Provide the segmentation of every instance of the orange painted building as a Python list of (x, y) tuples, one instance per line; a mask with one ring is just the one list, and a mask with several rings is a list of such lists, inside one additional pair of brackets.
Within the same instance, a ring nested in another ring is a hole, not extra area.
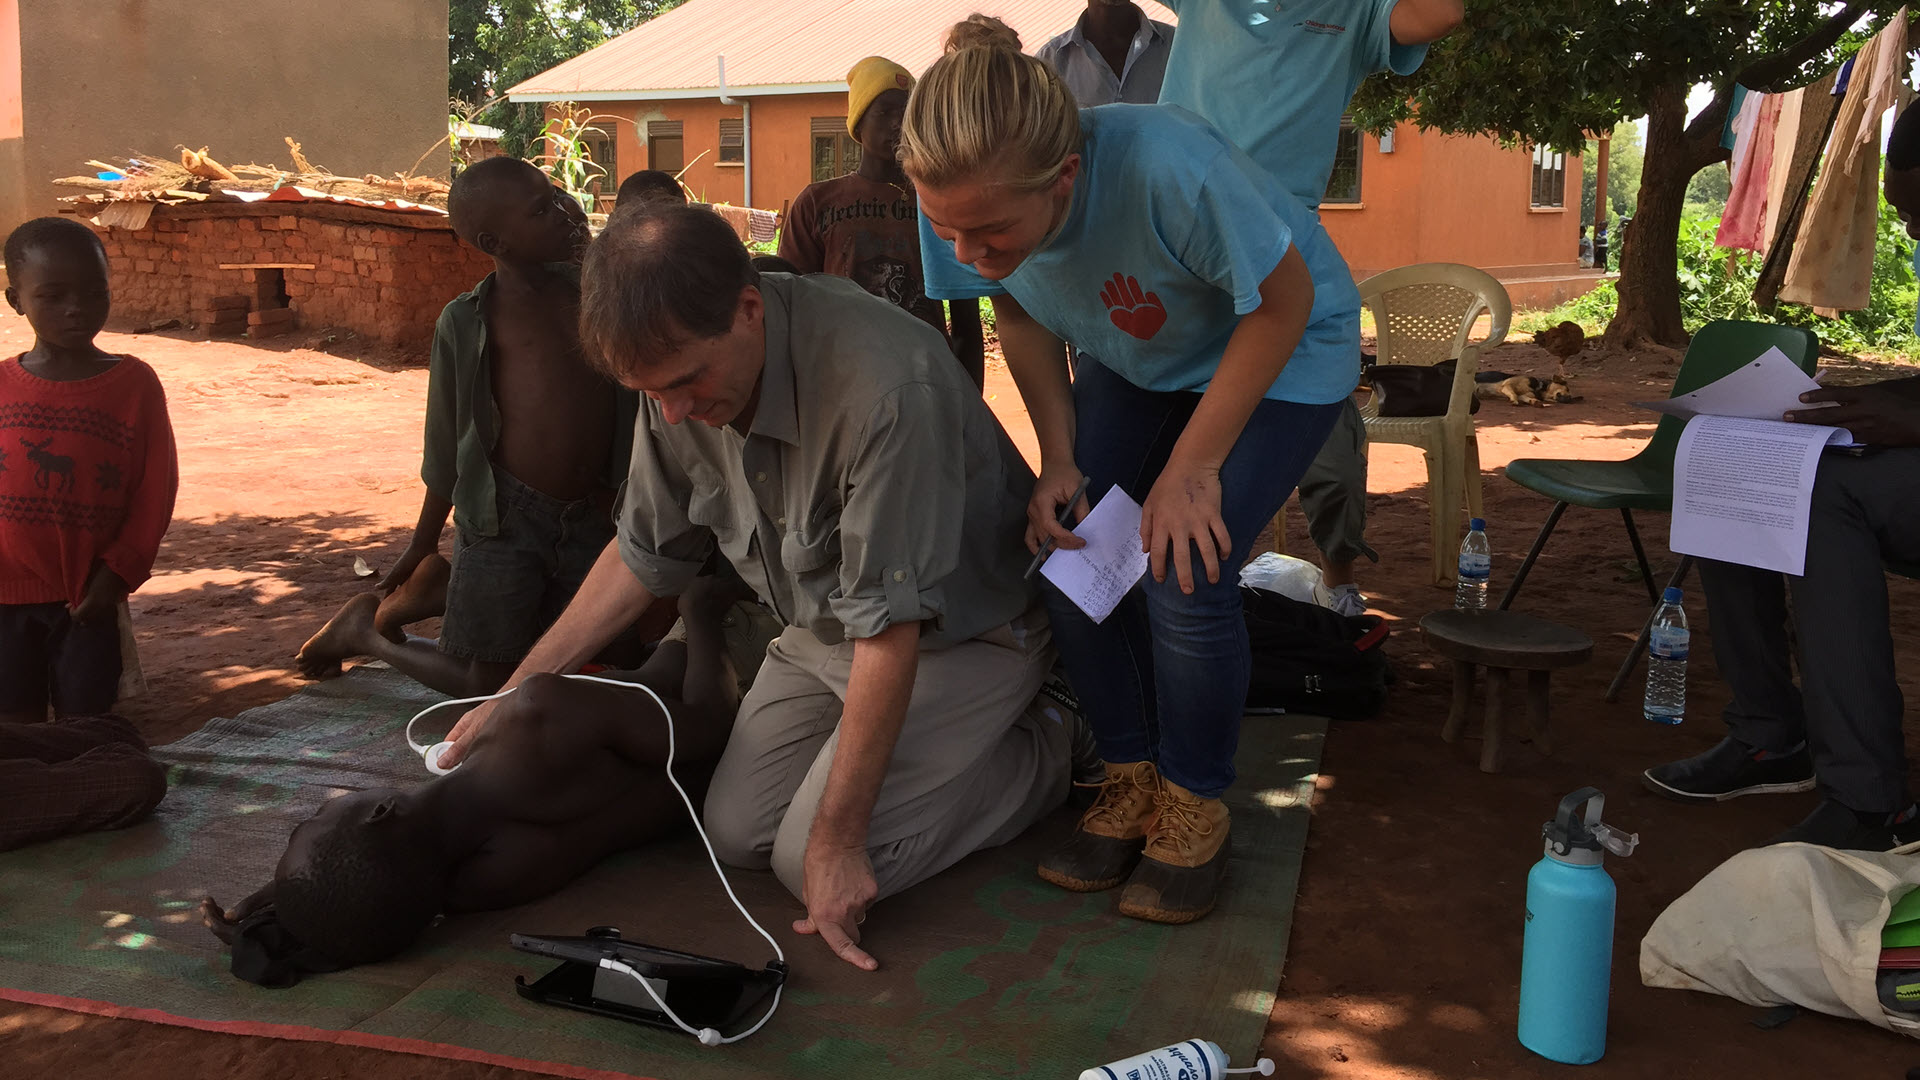
[[(853, 171), (859, 150), (846, 133), (846, 71), (866, 55), (884, 55), (917, 72), (938, 58), (946, 29), (975, 10), (988, 10), (1017, 30), (1030, 51), (1074, 23), (1086, 0), (932, 0), (691, 0), (627, 33), (512, 88), (512, 101), (586, 106), (609, 137), (594, 155), (616, 180), (648, 167), (676, 172), (699, 200), (782, 210), (807, 184)], [(1445, 137), (1405, 124), (1384, 141), (1347, 128), (1321, 217), (1358, 278), (1411, 262), (1448, 261), (1480, 266), (1506, 282), (1517, 306), (1548, 306), (1587, 290), (1599, 275), (1577, 268), (1580, 160), (1502, 146), (1493, 139)], [(1175, 23), (1172, 13), (1150, 0), (1139, 0), (1152, 19)]]

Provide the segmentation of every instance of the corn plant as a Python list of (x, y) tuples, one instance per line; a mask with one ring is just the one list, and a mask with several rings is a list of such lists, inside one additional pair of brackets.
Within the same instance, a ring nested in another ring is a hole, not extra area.
[(608, 171), (594, 160), (587, 140), (607, 137), (607, 133), (592, 123), (600, 119), (588, 109), (564, 102), (560, 107), (559, 114), (547, 120), (541, 131), (540, 140), (546, 151), (534, 159), (534, 163), (548, 173), (554, 182), (579, 202), (585, 211), (592, 213), (597, 196), (591, 186), (598, 182), (604, 185)]

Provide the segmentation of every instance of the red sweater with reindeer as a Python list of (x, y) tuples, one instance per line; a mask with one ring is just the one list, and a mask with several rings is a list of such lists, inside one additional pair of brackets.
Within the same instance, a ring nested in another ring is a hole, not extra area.
[(161, 539), (169, 526), (178, 483), (176, 452), (163, 389), (151, 366), (127, 356), (104, 373), (79, 381), (52, 381), (27, 372), (17, 357), (0, 363), (0, 604), (79, 603), (95, 561), (103, 562), (135, 590), (149, 578)]

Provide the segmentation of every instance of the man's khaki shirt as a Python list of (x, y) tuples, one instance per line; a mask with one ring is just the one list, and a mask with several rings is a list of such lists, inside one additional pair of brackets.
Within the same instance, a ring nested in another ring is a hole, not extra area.
[(641, 409), (619, 517), (620, 554), (640, 582), (658, 597), (680, 594), (717, 545), (741, 576), (788, 625), (807, 629), (829, 644), (871, 637), (900, 622), (921, 622), (923, 648), (956, 644), (1009, 622), (1031, 607), (1036, 595), (1022, 576), (1029, 559), (1023, 539), (1033, 475), (937, 332), (921, 321), (842, 278), (764, 274), (760, 288), (765, 301), (766, 356), (756, 413), (746, 434), (693, 421), (669, 426), (651, 398)]

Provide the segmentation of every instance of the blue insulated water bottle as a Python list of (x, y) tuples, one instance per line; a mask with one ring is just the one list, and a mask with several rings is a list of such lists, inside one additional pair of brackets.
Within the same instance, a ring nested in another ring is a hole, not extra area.
[(1528, 875), (1518, 1027), (1519, 1042), (1542, 1057), (1570, 1065), (1597, 1062), (1604, 1054), (1616, 899), (1616, 887), (1602, 865), (1605, 851), (1627, 857), (1638, 844), (1637, 834), (1624, 834), (1601, 822), (1605, 796), (1589, 786), (1562, 799), (1554, 820), (1544, 825), (1545, 856)]

